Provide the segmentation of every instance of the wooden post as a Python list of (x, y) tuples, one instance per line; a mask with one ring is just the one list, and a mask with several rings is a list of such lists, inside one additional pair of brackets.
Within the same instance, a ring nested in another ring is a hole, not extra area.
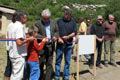
[(79, 80), (79, 41), (78, 39), (77, 48), (77, 69), (76, 67), (77, 73), (77, 80)]
[[(76, 44), (74, 43), (73, 47), (72, 51), (73, 49), (73, 54), (77, 54), (75, 53), (76, 51)], [(74, 80), (74, 74), (72, 72), (72, 74), (71, 77), (72, 75), (71, 80)], [(72, 69), (72, 71), (74, 67), (73, 65)]]
[(96, 49), (96, 35), (94, 38), (94, 76), (96, 76), (96, 62), (97, 58)]

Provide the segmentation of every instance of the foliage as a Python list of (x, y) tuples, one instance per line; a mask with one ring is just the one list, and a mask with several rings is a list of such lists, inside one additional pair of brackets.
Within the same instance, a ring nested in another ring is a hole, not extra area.
[(76, 9), (73, 9), (73, 17), (76, 21), (77, 23), (79, 16), (82, 16), (85, 20), (85, 18), (90, 17), (92, 19), (92, 23), (94, 23), (96, 19), (96, 16), (99, 15), (103, 15), (105, 19), (107, 19), (107, 15), (111, 13), (112, 14), (114, 14), (116, 18), (115, 19), (117, 22), (119, 26), (120, 24), (120, 18), (119, 20), (120, 14), (120, 1), (118, 0), (57, 0), (57, 3), (55, 4), (54, 5), (53, 0), (0, 0), (0, 4), (10, 6), (18, 9), (21, 10), (27, 11), (29, 14), (27, 25), (28, 26), (33, 25), (36, 21), (37, 20), (41, 18), (41, 13), (43, 9), (49, 8), (52, 14), (51, 18), (56, 19), (54, 20), (58, 20), (58, 19), (63, 16), (63, 12), (64, 8), (63, 10), (62, 5), (66, 5), (70, 6), (74, 3), (83, 4), (105, 4), (108, 6), (105, 8), (97, 8), (96, 11), (93, 11), (89, 9), (85, 11), (80, 11)]
[(107, 2), (107, 0), (58, 0), (59, 3), (67, 4), (65, 3), (69, 4), (73, 3), (84, 4), (106, 4)]
[[(107, 19), (109, 14), (113, 14), (115, 17), (115, 21), (116, 21), (118, 25), (118, 29), (120, 25), (120, 17), (119, 19), (120, 15), (120, 10), (119, 12), (120, 8), (120, 1), (118, 0), (109, 0), (109, 5), (106, 7), (105, 12), (105, 18)], [(120, 29), (119, 29), (117, 35), (118, 37), (120, 33)], [(114, 6), (113, 7), (113, 5), (114, 5)]]
[[(57, 0), (57, 3), (55, 4), (53, 4), (53, 0), (0, 0), (0, 4), (1, 4), (17, 8), (18, 9), (26, 11), (29, 13), (28, 22), (27, 24), (28, 26), (34, 24), (35, 21), (39, 19), (40, 19), (42, 10), (46, 8), (49, 8), (52, 14), (52, 15), (51, 17), (56, 20), (57, 20), (61, 17), (63, 16), (63, 10), (62, 5), (66, 4), (70, 6), (70, 5), (74, 3), (87, 4), (102, 4), (104, 1), (104, 3), (107, 1), (101, 0), (103, 1), (98, 0), (97, 2), (94, 0)], [(79, 11), (75, 9), (73, 9), (73, 14), (76, 21), (77, 21), (78, 17), (81, 16), (85, 17), (90, 14), (95, 14), (97, 13), (89, 10), (85, 11)]]

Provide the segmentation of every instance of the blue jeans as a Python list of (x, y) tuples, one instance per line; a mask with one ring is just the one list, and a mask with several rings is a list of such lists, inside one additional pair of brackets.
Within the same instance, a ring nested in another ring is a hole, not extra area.
[[(91, 56), (90, 58), (89, 54), (84, 54), (84, 55), (86, 59), (90, 60)], [(81, 55), (79, 55), (79, 59), (81, 62)]]
[(40, 74), (39, 61), (35, 62), (28, 62), (28, 64), (30, 68), (30, 80), (39, 80)]
[(63, 54), (64, 52), (64, 59), (65, 57), (64, 61), (65, 59), (65, 64), (64, 68), (63, 77), (65, 79), (69, 79), (69, 70), (71, 58), (72, 50), (72, 45), (65, 45), (67, 44), (59, 45), (58, 43), (57, 48), (56, 52), (57, 50), (56, 55), (56, 65), (55, 63), (56, 67), (55, 65), (56, 70), (55, 75), (55, 79), (59, 79), (60, 78), (60, 74), (61, 64)]
[(87, 57), (85, 58), (89, 60), (90, 58), (89, 54), (84, 54), (84, 56)]

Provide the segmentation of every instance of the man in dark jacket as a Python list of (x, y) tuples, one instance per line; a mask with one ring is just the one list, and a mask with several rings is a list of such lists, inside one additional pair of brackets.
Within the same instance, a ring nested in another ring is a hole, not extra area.
[[(56, 37), (58, 37), (59, 36), (58, 27), (56, 22), (50, 19), (51, 14), (49, 10), (50, 9), (45, 9), (44, 11), (43, 9), (42, 15), (42, 19), (38, 21), (35, 25), (38, 29), (39, 30), (38, 33), (38, 37), (45, 37), (49, 38), (49, 40), (46, 44), (42, 52), (43, 53), (40, 57), (40, 69), (41, 71), (40, 80), (47, 80), (51, 80), (52, 76), (51, 78), (53, 71), (53, 66), (52, 68), (53, 58), (53, 51), (55, 50), (53, 50), (55, 46), (54, 47), (54, 43), (56, 39)], [(44, 69), (44, 64), (46, 64), (46, 72), (45, 79), (44, 78), (44, 72), (43, 67)], [(38, 42), (40, 42), (39, 39)], [(46, 60), (46, 63), (45, 62)]]
[[(96, 65), (97, 67), (102, 68), (101, 64), (100, 66), (101, 60), (102, 46), (102, 45), (104, 38), (104, 29), (102, 25), (102, 19), (103, 19), (101, 15), (98, 15), (97, 19), (95, 24), (92, 25), (91, 30), (91, 34), (97, 35), (96, 36), (96, 48), (98, 49), (98, 53)], [(92, 68), (93, 64), (94, 56), (92, 53), (91, 59), (91, 63), (90, 68)]]

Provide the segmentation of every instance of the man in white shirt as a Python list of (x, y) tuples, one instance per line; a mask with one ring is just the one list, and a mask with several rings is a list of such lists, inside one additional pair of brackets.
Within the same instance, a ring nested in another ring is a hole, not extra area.
[(28, 38), (27, 39), (24, 31), (24, 27), (23, 24), (25, 24), (27, 20), (27, 13), (22, 11), (19, 11), (16, 16), (16, 21), (13, 25), (13, 27), (10, 27), (8, 31), (8, 37), (14, 39), (16, 39), (16, 41), (9, 41), (9, 54), (12, 65), (12, 73), (10, 79), (11, 80), (22, 80), (23, 76), (24, 69), (25, 57), (26, 55), (27, 57), (26, 45), (27, 41), (31, 40), (30, 41), (34, 40), (34, 38), (32, 37)]

